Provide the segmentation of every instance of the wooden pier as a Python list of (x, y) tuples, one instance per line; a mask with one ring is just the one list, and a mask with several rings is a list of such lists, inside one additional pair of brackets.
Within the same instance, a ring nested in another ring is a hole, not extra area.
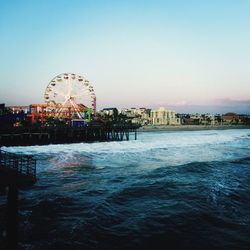
[(53, 144), (72, 143), (86, 142), (107, 141), (115, 141), (130, 140), (130, 137), (134, 135), (134, 139), (137, 140), (137, 133), (138, 125), (112, 125), (108, 126), (100, 125), (94, 125), (92, 126), (88, 126), (76, 128), (68, 127), (58, 127), (52, 128), (48, 127), (34, 128), (14, 128), (2, 130), (0, 132), (0, 146), (18, 146), (41, 145)]
[(6, 226), (6, 239), (1, 245), (1, 249), (14, 250), (18, 248), (18, 189), (20, 188), (27, 187), (35, 183), (36, 179), (36, 160), (31, 157), (33, 156), (15, 154), (4, 151), (0, 149), (0, 190), (6, 190), (7, 194), (7, 207)]

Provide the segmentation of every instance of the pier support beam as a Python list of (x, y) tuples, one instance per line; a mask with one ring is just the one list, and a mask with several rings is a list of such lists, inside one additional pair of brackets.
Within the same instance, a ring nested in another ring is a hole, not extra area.
[(7, 207), (7, 250), (16, 250), (18, 245), (18, 188), (14, 185), (10, 185), (8, 188)]

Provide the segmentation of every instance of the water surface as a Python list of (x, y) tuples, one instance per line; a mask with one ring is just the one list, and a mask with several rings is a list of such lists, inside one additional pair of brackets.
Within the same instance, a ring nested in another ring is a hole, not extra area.
[(38, 181), (32, 189), (22, 191), (20, 195), (20, 249), (111, 249), (248, 249), (250, 243), (250, 130), (237, 130), (162, 132), (154, 132), (140, 133), (137, 141), (112, 142), (104, 143), (92, 143), (4, 148), (12, 152), (31, 154), (37, 159)]

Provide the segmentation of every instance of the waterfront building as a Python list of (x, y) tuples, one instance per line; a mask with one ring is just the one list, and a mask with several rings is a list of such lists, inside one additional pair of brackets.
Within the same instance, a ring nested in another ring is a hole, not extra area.
[(121, 109), (117, 110), (119, 111), (119, 114), (121, 114), (125, 116), (130, 119), (132, 123), (137, 124), (144, 125), (148, 125), (150, 122), (150, 111), (152, 110), (143, 107), (141, 108), (133, 108), (135, 107), (131, 108), (126, 109), (126, 108)]
[(222, 120), (223, 124), (237, 124), (241, 122), (238, 115), (235, 113), (230, 112), (230, 113), (223, 114), (222, 116)]
[(180, 118), (177, 117), (175, 111), (165, 109), (164, 107), (160, 107), (159, 109), (155, 110), (151, 110), (150, 117), (151, 117), (151, 121), (153, 125), (180, 125)]
[(214, 126), (216, 124), (215, 120), (215, 116), (207, 113), (208, 114), (199, 114), (198, 113), (190, 115), (190, 124), (199, 125), (210, 125)]
[(222, 115), (222, 120), (223, 124), (247, 124), (249, 123), (249, 119), (247, 115), (243, 114), (238, 114), (231, 112), (227, 113)]
[(0, 116), (4, 114), (5, 112), (5, 105), (6, 104), (2, 103), (0, 105)]
[(105, 108), (101, 110), (97, 111), (98, 115), (102, 116), (103, 117), (111, 117), (115, 119), (116, 119), (118, 115), (118, 111), (117, 108), (113, 107), (111, 108)]

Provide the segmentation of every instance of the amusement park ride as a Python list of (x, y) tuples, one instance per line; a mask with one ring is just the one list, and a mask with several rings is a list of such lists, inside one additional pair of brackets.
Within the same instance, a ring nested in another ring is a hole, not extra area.
[(47, 86), (44, 95), (44, 104), (33, 104), (29, 106), (24, 107), (18, 106), (10, 106), (9, 108), (15, 113), (21, 110), (25, 110), (30, 113), (32, 125), (39, 119), (43, 125), (47, 119), (52, 118), (61, 120), (74, 121), (78, 121), (87, 122), (91, 121), (92, 117), (96, 118), (96, 98), (93, 87), (85, 77), (81, 76), (71, 73), (65, 73), (58, 75), (51, 80)]

